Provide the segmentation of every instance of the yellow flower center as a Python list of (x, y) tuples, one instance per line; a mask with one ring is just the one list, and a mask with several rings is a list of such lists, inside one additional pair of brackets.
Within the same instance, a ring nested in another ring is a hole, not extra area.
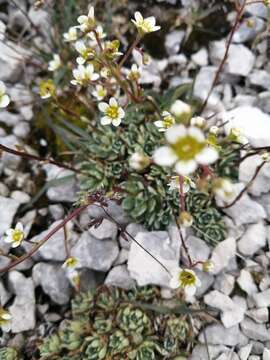
[(24, 233), (20, 230), (13, 230), (12, 234), (12, 238), (14, 242), (21, 242), (24, 236)]
[(5, 325), (10, 322), (10, 320), (3, 318), (7, 315), (9, 315), (9, 312), (8, 312), (2, 308), (2, 310), (0, 307), (0, 326)]
[(196, 281), (196, 279), (195, 275), (188, 271), (184, 270), (180, 273), (179, 277), (179, 281), (181, 285), (181, 286), (186, 287), (186, 286), (195, 285)]
[(106, 96), (106, 92), (105, 89), (101, 89), (97, 91), (97, 95), (100, 97), (105, 97)]
[(176, 143), (171, 145), (171, 146), (173, 150), (180, 160), (188, 161), (193, 159), (197, 156), (196, 155), (200, 153), (205, 146), (205, 142), (200, 142), (195, 138), (189, 135), (180, 138)]
[(65, 262), (66, 267), (71, 268), (75, 267), (76, 266), (78, 261), (77, 260), (77, 259), (73, 257), (69, 257), (71, 258), (68, 258)]
[(118, 118), (119, 114), (119, 110), (118, 106), (110, 106), (106, 111), (106, 115), (112, 119), (114, 119)]
[(163, 120), (163, 124), (164, 128), (168, 129), (169, 128), (175, 123), (174, 118), (170, 116), (166, 116)]

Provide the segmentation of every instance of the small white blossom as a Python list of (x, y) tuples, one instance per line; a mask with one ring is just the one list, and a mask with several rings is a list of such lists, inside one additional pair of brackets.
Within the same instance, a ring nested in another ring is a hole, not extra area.
[(92, 5), (90, 8), (87, 17), (86, 15), (82, 15), (78, 17), (77, 21), (78, 21), (80, 25), (78, 26), (81, 31), (83, 32), (87, 32), (94, 28), (96, 24), (95, 17), (95, 13), (94, 8)]
[(97, 85), (93, 91), (92, 90), (92, 95), (99, 101), (103, 100), (106, 96), (107, 95), (107, 91), (106, 88), (105, 88), (101, 85)]
[(199, 165), (207, 165), (216, 161), (218, 157), (217, 151), (212, 147), (207, 145), (203, 132), (196, 127), (191, 127), (187, 128), (183, 125), (174, 125), (166, 131), (165, 135), (169, 146), (163, 146), (159, 148), (154, 152), (153, 157), (155, 163), (161, 166), (174, 166), (176, 172), (180, 175), (187, 175), (195, 171)]
[(200, 116), (197, 116), (192, 118), (190, 123), (192, 126), (196, 126), (202, 128), (204, 127), (206, 123), (206, 119)]
[(12, 228), (8, 229), (5, 233), (4, 241), (7, 243), (10, 243), (13, 248), (20, 246), (25, 237), (23, 225), (19, 222), (20, 223), (17, 223), (14, 229)]
[(137, 28), (140, 34), (143, 35), (149, 33), (154, 32), (160, 29), (161, 28), (160, 26), (156, 26), (156, 20), (154, 16), (149, 17), (144, 19), (141, 13), (139, 12), (135, 12), (135, 16), (134, 14), (135, 20), (133, 18), (132, 21)]
[(100, 25), (98, 25), (95, 30), (95, 33), (92, 31), (88, 33), (89, 38), (93, 41), (94, 45), (95, 44), (97, 43), (96, 34), (99, 40), (104, 39), (107, 35), (104, 31), (102, 26)]
[(229, 138), (233, 141), (237, 142), (241, 144), (247, 144), (248, 142), (247, 138), (244, 136), (242, 128), (232, 127), (230, 131)]
[(202, 266), (202, 270), (205, 272), (212, 273), (214, 269), (214, 264), (211, 260), (207, 260), (203, 262)]
[(213, 185), (213, 191), (216, 196), (220, 199), (226, 201), (230, 200), (234, 197), (235, 193), (233, 186), (233, 185), (230, 180), (223, 178), (218, 178), (214, 180)]
[(107, 67), (103, 67), (100, 71), (101, 78), (102, 77), (106, 79), (110, 78), (111, 74), (111, 72), (109, 68)]
[(68, 270), (73, 269), (71, 270), (75, 269), (78, 265), (78, 259), (72, 256), (68, 257), (65, 261), (62, 266), (63, 268)]
[(129, 162), (130, 167), (138, 171), (140, 171), (146, 168), (150, 163), (150, 158), (144, 154), (142, 153), (136, 152), (130, 157)]
[(61, 60), (59, 55), (58, 54), (54, 54), (53, 56), (53, 60), (50, 61), (48, 65), (48, 70), (53, 72), (57, 70), (61, 67)]
[(209, 130), (209, 133), (214, 135), (217, 136), (219, 132), (219, 127), (215, 126), (211, 126)]
[(133, 64), (130, 71), (128, 72), (127, 77), (130, 81), (138, 81), (141, 75), (141, 71), (140, 70), (136, 64)]
[(186, 118), (190, 117), (192, 112), (191, 106), (188, 104), (180, 100), (176, 100), (172, 105), (170, 111), (177, 119), (182, 120), (186, 120)]
[(174, 289), (181, 288), (183, 288), (184, 291), (187, 296), (193, 296), (195, 293), (197, 288), (201, 286), (201, 282), (200, 281), (193, 270), (188, 269), (184, 269), (178, 268), (179, 269), (175, 269), (172, 273), (172, 277), (170, 281), (170, 287)]
[(69, 28), (68, 32), (64, 33), (63, 36), (65, 42), (72, 42), (77, 40), (78, 36), (77, 32), (77, 28), (76, 27), (73, 27)]
[(75, 79), (70, 82), (74, 85), (82, 85), (82, 86), (86, 85), (90, 82), (96, 81), (99, 77), (99, 74), (98, 74), (94, 72), (94, 68), (92, 64), (88, 64), (87, 66), (79, 65), (78, 68), (74, 69), (73, 71), (73, 75)]
[(165, 111), (162, 114), (162, 116), (163, 120), (159, 120), (154, 122), (155, 126), (158, 127), (160, 132), (164, 132), (169, 128), (175, 124), (175, 119), (169, 112)]
[[(172, 176), (170, 182), (168, 183), (169, 189), (170, 191), (175, 190), (179, 191), (180, 189), (180, 176)], [(196, 188), (196, 184), (188, 177), (186, 176), (184, 177), (183, 186), (183, 193), (186, 194), (190, 189), (191, 188)]]
[(0, 306), (0, 328), (5, 332), (9, 332), (11, 327), (10, 324), (12, 317), (9, 311), (6, 310)]
[(76, 62), (80, 65), (83, 65), (91, 56), (91, 58), (93, 57), (95, 53), (94, 50), (93, 50), (85, 45), (85, 43), (81, 40), (80, 40), (75, 43), (75, 47), (76, 51), (80, 54), (80, 56), (76, 58)]
[(10, 102), (10, 98), (9, 97), (6, 93), (6, 88), (5, 84), (1, 81), (0, 82), (0, 108), (4, 108), (8, 106)]
[(102, 125), (106, 125), (111, 124), (115, 126), (119, 126), (121, 122), (122, 118), (124, 118), (125, 114), (124, 110), (119, 106), (115, 98), (110, 98), (109, 103), (101, 102), (98, 106), (100, 111), (104, 113), (106, 115), (101, 118), (101, 123)]

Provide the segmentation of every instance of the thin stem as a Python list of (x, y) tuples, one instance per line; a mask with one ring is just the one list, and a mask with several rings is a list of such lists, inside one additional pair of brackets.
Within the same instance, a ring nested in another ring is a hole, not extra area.
[(121, 68), (127, 60), (131, 54), (134, 48), (136, 48), (136, 47), (140, 41), (141, 39), (141, 37), (138, 33), (135, 39), (119, 63), (119, 68)]
[(185, 211), (185, 196), (183, 188), (184, 183), (184, 179), (183, 176), (179, 175), (179, 189), (180, 199), (180, 203), (181, 211)]
[(241, 20), (245, 6), (246, 6), (247, 0), (244, 0), (244, 1), (241, 7), (237, 10), (237, 14), (234, 25), (233, 26), (229, 35), (229, 37), (226, 46), (225, 53), (221, 62), (220, 63), (215, 75), (215, 76), (210, 89), (204, 102), (200, 110), (201, 114), (207, 105), (209, 99), (218, 81), (227, 59), (229, 52), (230, 46), (231, 46), (234, 34)]
[(244, 194), (250, 187), (253, 183), (263, 166), (268, 162), (264, 161), (258, 166), (257, 166), (256, 170), (250, 181), (247, 184), (238, 195), (230, 204), (220, 207), (221, 209), (225, 209), (229, 208), (234, 205), (237, 201), (239, 201)]
[(32, 160), (35, 160), (44, 163), (49, 163), (57, 166), (63, 168), (70, 170), (77, 173), (82, 174), (82, 173), (80, 170), (73, 167), (69, 165), (66, 165), (52, 159), (44, 158), (21, 151), (15, 150), (8, 147), (2, 144), (0, 144), (0, 150), (18, 156)]
[(193, 262), (189, 253), (189, 251), (184, 239), (182, 232), (181, 227), (178, 222), (176, 218), (175, 217), (175, 222), (178, 229), (179, 235), (180, 235), (181, 243), (188, 259), (189, 265), (191, 267), (193, 266)]
[(8, 265), (0, 269), (0, 273), (2, 273), (6, 272), (10, 270), (25, 260), (29, 258), (34, 254), (35, 254), (38, 249), (43, 245), (56, 233), (75, 217), (77, 217), (81, 212), (87, 208), (89, 204), (87, 204), (77, 208), (73, 211), (62, 221), (47, 234), (44, 238), (27, 253), (23, 255)]

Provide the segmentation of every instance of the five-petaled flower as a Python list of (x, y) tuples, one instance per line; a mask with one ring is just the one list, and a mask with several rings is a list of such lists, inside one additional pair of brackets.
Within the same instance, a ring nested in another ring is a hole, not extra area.
[[(192, 181), (192, 179), (186, 176), (184, 178), (183, 176), (183, 181), (182, 190), (185, 195), (190, 189), (191, 188), (196, 188), (196, 185), (194, 181)], [(172, 176), (169, 183), (168, 184), (169, 190), (171, 191), (175, 190), (180, 191), (180, 176)]]
[(0, 82), (0, 108), (4, 108), (8, 106), (10, 102), (10, 98), (9, 97), (6, 93), (6, 88), (5, 84), (1, 81)]
[(127, 75), (127, 78), (131, 81), (138, 81), (141, 75), (141, 71), (140, 70), (136, 64), (133, 64)]
[(0, 327), (3, 331), (7, 332), (10, 331), (10, 322), (12, 318), (11, 314), (6, 310), (0, 306)]
[(186, 295), (191, 296), (195, 294), (197, 287), (201, 287), (201, 283), (200, 281), (193, 270), (187, 269), (178, 268), (172, 272), (172, 277), (170, 281), (170, 287), (174, 289), (180, 288), (184, 288), (183, 289)]
[(106, 96), (107, 95), (107, 91), (106, 88), (105, 88), (101, 85), (97, 85), (93, 91), (92, 90), (92, 95), (99, 101), (103, 100)]
[(169, 128), (175, 124), (175, 119), (168, 111), (164, 111), (163, 113), (162, 111), (162, 116), (163, 120), (159, 120), (154, 122), (155, 126), (159, 128), (158, 129), (160, 132), (164, 132)]
[(87, 32), (95, 28), (96, 24), (94, 7), (92, 5), (90, 8), (87, 17), (86, 15), (82, 15), (78, 17), (77, 21), (78, 21), (80, 25), (78, 26), (81, 31), (83, 32)]
[(86, 46), (84, 42), (82, 40), (75, 42), (75, 47), (76, 51), (81, 55), (78, 57), (77, 56), (76, 62), (81, 65), (83, 65), (87, 60), (91, 59), (95, 56), (95, 52), (94, 49), (92, 49)]
[(161, 28), (160, 26), (156, 26), (156, 20), (154, 16), (149, 17), (144, 19), (141, 13), (139, 12), (135, 12), (135, 16), (134, 14), (135, 20), (133, 18), (132, 21), (134, 23), (138, 30), (141, 36), (142, 35), (149, 33), (154, 32), (160, 29)]
[(155, 151), (153, 157), (155, 163), (161, 166), (174, 166), (177, 173), (181, 175), (187, 175), (195, 171), (199, 165), (207, 165), (216, 161), (218, 157), (218, 152), (212, 147), (207, 145), (203, 132), (199, 129), (195, 127), (191, 127), (187, 128), (183, 125), (174, 125), (166, 131), (165, 135), (169, 146), (162, 146)]
[(5, 233), (6, 237), (5, 235), (4, 241), (8, 243), (10, 243), (13, 248), (20, 246), (25, 236), (23, 226), (20, 222), (18, 222), (13, 230), (13, 228), (8, 229)]
[(59, 55), (58, 54), (54, 54), (53, 57), (53, 59), (49, 62), (48, 66), (48, 70), (53, 72), (54, 71), (58, 70), (61, 66), (61, 60)]
[(100, 108), (98, 109), (106, 115), (101, 118), (101, 123), (102, 125), (106, 125), (111, 124), (115, 126), (119, 126), (122, 120), (123, 117), (124, 119), (125, 114), (124, 110), (119, 106), (116, 99), (114, 98), (110, 98), (109, 103), (110, 104), (103, 102), (99, 103), (98, 107)]
[(99, 74), (95, 73), (94, 70), (94, 66), (91, 64), (86, 65), (88, 66), (79, 65), (78, 68), (74, 69), (73, 72), (74, 80), (70, 80), (73, 85), (79, 85), (84, 86), (89, 84), (89, 82), (91, 82), (95, 81), (99, 78)]

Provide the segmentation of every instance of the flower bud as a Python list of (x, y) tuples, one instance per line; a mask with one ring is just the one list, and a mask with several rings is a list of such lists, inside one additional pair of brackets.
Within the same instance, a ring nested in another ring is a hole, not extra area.
[(186, 123), (188, 122), (192, 114), (192, 110), (190, 105), (180, 100), (176, 100), (172, 105), (170, 111), (176, 118), (177, 122), (181, 122)]
[(191, 227), (193, 223), (193, 217), (190, 213), (186, 211), (182, 211), (179, 216), (178, 219), (178, 223), (184, 227)]
[(142, 153), (136, 152), (130, 157), (129, 162), (130, 167), (138, 171), (141, 171), (145, 169), (150, 163), (150, 158)]

